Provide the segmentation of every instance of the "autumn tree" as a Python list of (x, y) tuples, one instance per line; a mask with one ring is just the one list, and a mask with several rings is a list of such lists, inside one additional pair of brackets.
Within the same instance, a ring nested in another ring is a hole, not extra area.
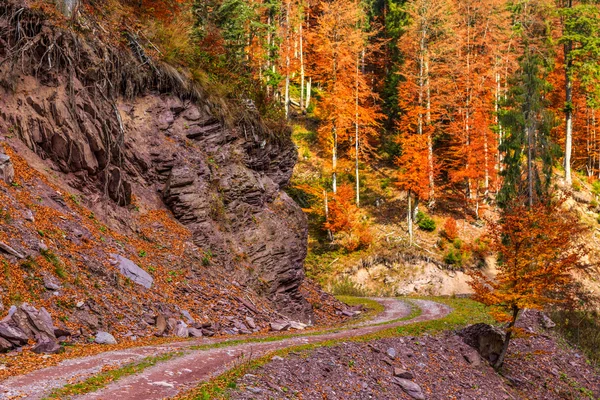
[[(311, 47), (311, 74), (319, 84), (322, 90), (317, 113), (321, 121), (319, 132), (321, 143), (330, 149), (333, 193), (337, 193), (338, 181), (338, 165), (340, 158), (340, 148), (354, 141), (354, 153), (356, 166), (358, 162), (361, 141), (365, 146), (369, 135), (376, 131), (372, 129), (377, 125), (378, 113), (375, 102), (376, 96), (370, 88), (364, 72), (359, 68), (360, 57), (369, 45), (369, 34), (363, 29), (364, 11), (360, 2), (349, 0), (339, 0), (334, 2), (324, 1), (319, 4), (319, 12), (313, 28), (308, 36)], [(359, 186), (357, 186), (357, 203), (359, 203)], [(356, 180), (360, 182), (357, 169)]]
[[(423, 139), (411, 141), (426, 143), (425, 158), (419, 161), (426, 163), (426, 180), (420, 183), (428, 185), (427, 199), (433, 207), (435, 200), (435, 175), (433, 143), (436, 130), (444, 114), (444, 109), (447, 103), (450, 87), (447, 79), (451, 44), (453, 36), (451, 20), (453, 14), (449, 2), (441, 0), (414, 0), (406, 3), (406, 10), (409, 20), (405, 34), (398, 41), (399, 48), (404, 57), (404, 63), (400, 71), (401, 79), (399, 86), (399, 104), (402, 114), (398, 124), (399, 131), (405, 135), (403, 149), (414, 153), (404, 159), (411, 159), (421, 151), (409, 149), (406, 134), (422, 135)], [(415, 170), (405, 165), (401, 156), (399, 165), (406, 171)], [(411, 190), (413, 196), (418, 192)]]
[(505, 2), (496, 0), (466, 0), (456, 2), (456, 13), (454, 55), (451, 59), (455, 60), (451, 69), (453, 91), (448, 112), (450, 119), (446, 130), (449, 135), (444, 154), (444, 166), (448, 171), (449, 182), (459, 193), (463, 193), (466, 207), (473, 204), (478, 218), (481, 201), (487, 198), (495, 178), (495, 170), (498, 139), (494, 131), (499, 79), (498, 68), (505, 50), (501, 44), (507, 42), (510, 35), (510, 27), (506, 21), (510, 21)]
[(407, 204), (407, 221), (409, 237), (409, 244), (412, 245), (414, 241), (414, 224), (418, 207), (419, 200), (427, 200), (430, 193), (428, 182), (429, 180), (428, 153), (429, 155), (427, 135), (411, 134), (404, 134), (399, 137), (399, 142), (402, 147), (402, 152), (395, 162), (399, 166), (396, 184), (399, 189), (406, 192)]
[(506, 210), (498, 222), (490, 222), (489, 235), (491, 249), (497, 253), (497, 275), (493, 278), (488, 277), (478, 270), (471, 272), (472, 281), (469, 283), (475, 292), (474, 299), (491, 307), (492, 314), (498, 321), (507, 323), (505, 341), (499, 358), (493, 363), (496, 370), (502, 367), (511, 338), (516, 331), (515, 324), (520, 312), (525, 309), (541, 310), (552, 304), (564, 304), (575, 297), (574, 272), (584, 267), (583, 261), (586, 251), (583, 235), (585, 231), (576, 217), (562, 208), (563, 202), (553, 200), (548, 203), (538, 203), (533, 206), (526, 205), (524, 201)]

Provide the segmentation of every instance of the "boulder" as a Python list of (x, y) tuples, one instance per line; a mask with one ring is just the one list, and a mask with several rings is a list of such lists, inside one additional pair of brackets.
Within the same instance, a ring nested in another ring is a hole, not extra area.
[(540, 325), (545, 329), (551, 329), (555, 327), (556, 327), (556, 323), (555, 323), (549, 318), (547, 314), (541, 312), (539, 317)]
[(395, 359), (397, 354), (395, 348), (388, 348), (386, 352), (386, 353), (391, 359)]
[(117, 342), (113, 335), (107, 332), (99, 331), (96, 335), (95, 339), (95, 343), (100, 344), (106, 344), (108, 345), (117, 344)]
[(33, 352), (39, 354), (57, 354), (65, 350), (57, 342), (52, 340), (42, 341), (35, 345), (32, 349)]
[(290, 323), (286, 321), (277, 321), (275, 322), (271, 322), (270, 325), (271, 330), (276, 332), (288, 330), (290, 327)]
[(190, 327), (189, 329), (188, 327), (188, 332), (190, 337), (202, 337), (203, 335), (202, 330), (200, 329)]
[(38, 332), (52, 339), (57, 339), (54, 335), (54, 327), (52, 323), (51, 317), (48, 312), (44, 309), (43, 311), (39, 311), (34, 307), (26, 303), (24, 303), (18, 308), (26, 314), (31, 325), (34, 331)]
[(0, 180), (2, 180), (9, 185), (13, 183), (14, 179), (14, 168), (9, 156), (1, 152), (0, 153)]
[(413, 398), (417, 400), (425, 400), (425, 397), (420, 386), (414, 382), (410, 380), (397, 377), (393, 377), (393, 382), (401, 387), (406, 394)]
[(256, 325), (255, 320), (251, 317), (246, 317), (246, 322), (248, 326), (252, 329), (256, 329), (257, 326)]
[(478, 323), (465, 328), (458, 333), (466, 344), (476, 349), (484, 359), (493, 364), (498, 358), (501, 353), (504, 344), (505, 336), (504, 332), (498, 328), (484, 323)]
[(399, 378), (406, 379), (410, 379), (408, 380), (414, 379), (414, 377), (413, 373), (402, 368), (395, 367), (394, 370), (394, 376)]
[(300, 322), (295, 321), (291, 321), (290, 323), (290, 327), (291, 329), (300, 330), (304, 330), (307, 326), (307, 325)]
[(13, 256), (19, 259), (23, 259), (26, 257), (8, 245), (2, 242), (0, 242), (0, 251), (1, 251), (8, 254)]
[(152, 287), (153, 279), (151, 275), (144, 270), (138, 266), (132, 261), (126, 258), (116, 254), (111, 254), (115, 264), (121, 273), (121, 274), (130, 279), (134, 282), (148, 289)]
[(189, 333), (188, 326), (183, 321), (179, 321), (176, 326), (174, 330), (174, 334), (178, 337), (185, 338), (189, 337)]
[(1, 337), (0, 338), (0, 352), (4, 353), (9, 351), (13, 349), (14, 347), (14, 345), (12, 343), (5, 339)]
[(160, 336), (164, 334), (167, 328), (167, 322), (165, 316), (161, 314), (159, 314), (156, 318), (156, 334)]
[(24, 345), (28, 343), (29, 339), (26, 333), (19, 328), (8, 324), (9, 323), (0, 323), (0, 337), (6, 339), (12, 343), (19, 345)]

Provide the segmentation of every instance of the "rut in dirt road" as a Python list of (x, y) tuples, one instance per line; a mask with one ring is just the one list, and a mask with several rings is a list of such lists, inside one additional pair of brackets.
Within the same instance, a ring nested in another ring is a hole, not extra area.
[(11, 378), (0, 385), (5, 399), (14, 396), (33, 400), (42, 398), (55, 388), (64, 386), (68, 381), (81, 380), (95, 374), (105, 365), (122, 365), (129, 354), (128, 362), (152, 355), (174, 350), (183, 350), (185, 355), (158, 364), (138, 374), (121, 379), (98, 391), (77, 397), (79, 399), (132, 399), (147, 400), (168, 398), (184, 392), (232, 367), (236, 361), (254, 359), (272, 351), (299, 345), (317, 343), (329, 340), (350, 338), (369, 334), (393, 327), (442, 318), (451, 311), (450, 307), (435, 302), (423, 300), (413, 300), (422, 311), (421, 315), (413, 319), (375, 326), (371, 324), (379, 324), (404, 318), (410, 315), (411, 307), (403, 301), (392, 299), (374, 299), (385, 306), (385, 311), (369, 322), (370, 326), (358, 325), (335, 332), (295, 337), (273, 342), (239, 344), (228, 347), (205, 350), (189, 350), (190, 346), (209, 343), (202, 340), (167, 346), (147, 347), (116, 352), (109, 352), (86, 358), (66, 361), (57, 366), (34, 372), (23, 376)]

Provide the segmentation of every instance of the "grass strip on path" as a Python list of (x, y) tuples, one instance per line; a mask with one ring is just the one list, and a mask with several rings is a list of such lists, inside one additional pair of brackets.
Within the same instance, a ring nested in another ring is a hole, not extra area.
[(118, 368), (102, 372), (96, 375), (92, 376), (81, 382), (67, 385), (61, 388), (55, 390), (45, 399), (63, 399), (72, 396), (81, 395), (97, 391), (105, 387), (109, 384), (124, 377), (136, 374), (161, 362), (167, 361), (173, 358), (183, 355), (183, 352), (173, 352), (155, 356), (147, 357), (139, 361), (128, 364)]

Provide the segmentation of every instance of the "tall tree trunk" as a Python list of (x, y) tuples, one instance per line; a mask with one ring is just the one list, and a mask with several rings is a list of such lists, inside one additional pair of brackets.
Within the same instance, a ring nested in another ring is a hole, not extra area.
[(333, 193), (337, 195), (337, 131), (334, 123), (332, 130), (333, 130), (333, 136), (332, 159), (332, 185)]
[(289, 114), (290, 100), (289, 96), (290, 92), (290, 50), (291, 52), (290, 39), (291, 34), (290, 31), (291, 30), (290, 23), (290, 12), (291, 0), (288, 0), (286, 6), (286, 68), (285, 91), (284, 102), (285, 100), (285, 115), (286, 119), (289, 119)]
[(533, 127), (529, 125), (526, 129), (527, 129), (528, 150), (527, 153), (527, 165), (528, 187), (528, 200), (529, 208), (533, 206), (534, 199), (533, 190), (533, 139), (534, 131)]
[(431, 127), (431, 94), (430, 75), (429, 54), (426, 48), (425, 63), (425, 74), (426, 96), (426, 123), (428, 128), (427, 131), (428, 161), (429, 196), (429, 201), (428, 206), (431, 208), (435, 207), (435, 189), (434, 170), (433, 147), (433, 141)]
[[(572, 61), (570, 55), (573, 45), (572, 41), (567, 41), (564, 45), (565, 73), (565, 92), (566, 96), (565, 113), (566, 128), (565, 149), (564, 163), (565, 175), (566, 184), (572, 184), (571, 169), (572, 141), (572, 131), (573, 127), (572, 114), (573, 107), (572, 100), (572, 81), (571, 77)], [(572, 0), (566, 0), (566, 8), (572, 8)]]
[(357, 207), (360, 207), (360, 186), (359, 163), (359, 59), (357, 56), (356, 66), (355, 87), (356, 85), (355, 102), (355, 168), (356, 190), (356, 203)]
[(498, 358), (494, 364), (494, 369), (499, 370), (502, 366), (504, 362), (509, 345), (512, 335), (512, 330), (516, 323), (518, 316), (519, 311), (520, 311), (518, 307), (513, 307), (513, 312), (511, 321), (508, 326), (506, 331), (504, 343), (500, 354)]
[(304, 97), (305, 89), (305, 74), (304, 63), (303, 40), (303, 22), (301, 19), (299, 26), (299, 42), (300, 50), (299, 48), (300, 54), (300, 81), (301, 79), (300, 88), (300, 110), (301, 114), (305, 114), (305, 107), (304, 103), (305, 95)]
[(305, 109), (308, 110), (309, 108), (311, 99), (311, 95), (312, 77), (309, 77), (307, 84), (306, 93), (306, 100)]
[(413, 222), (412, 201), (412, 195), (410, 189), (407, 193), (408, 208), (407, 211), (407, 221), (409, 237), (409, 245), (412, 246), (413, 244)]

